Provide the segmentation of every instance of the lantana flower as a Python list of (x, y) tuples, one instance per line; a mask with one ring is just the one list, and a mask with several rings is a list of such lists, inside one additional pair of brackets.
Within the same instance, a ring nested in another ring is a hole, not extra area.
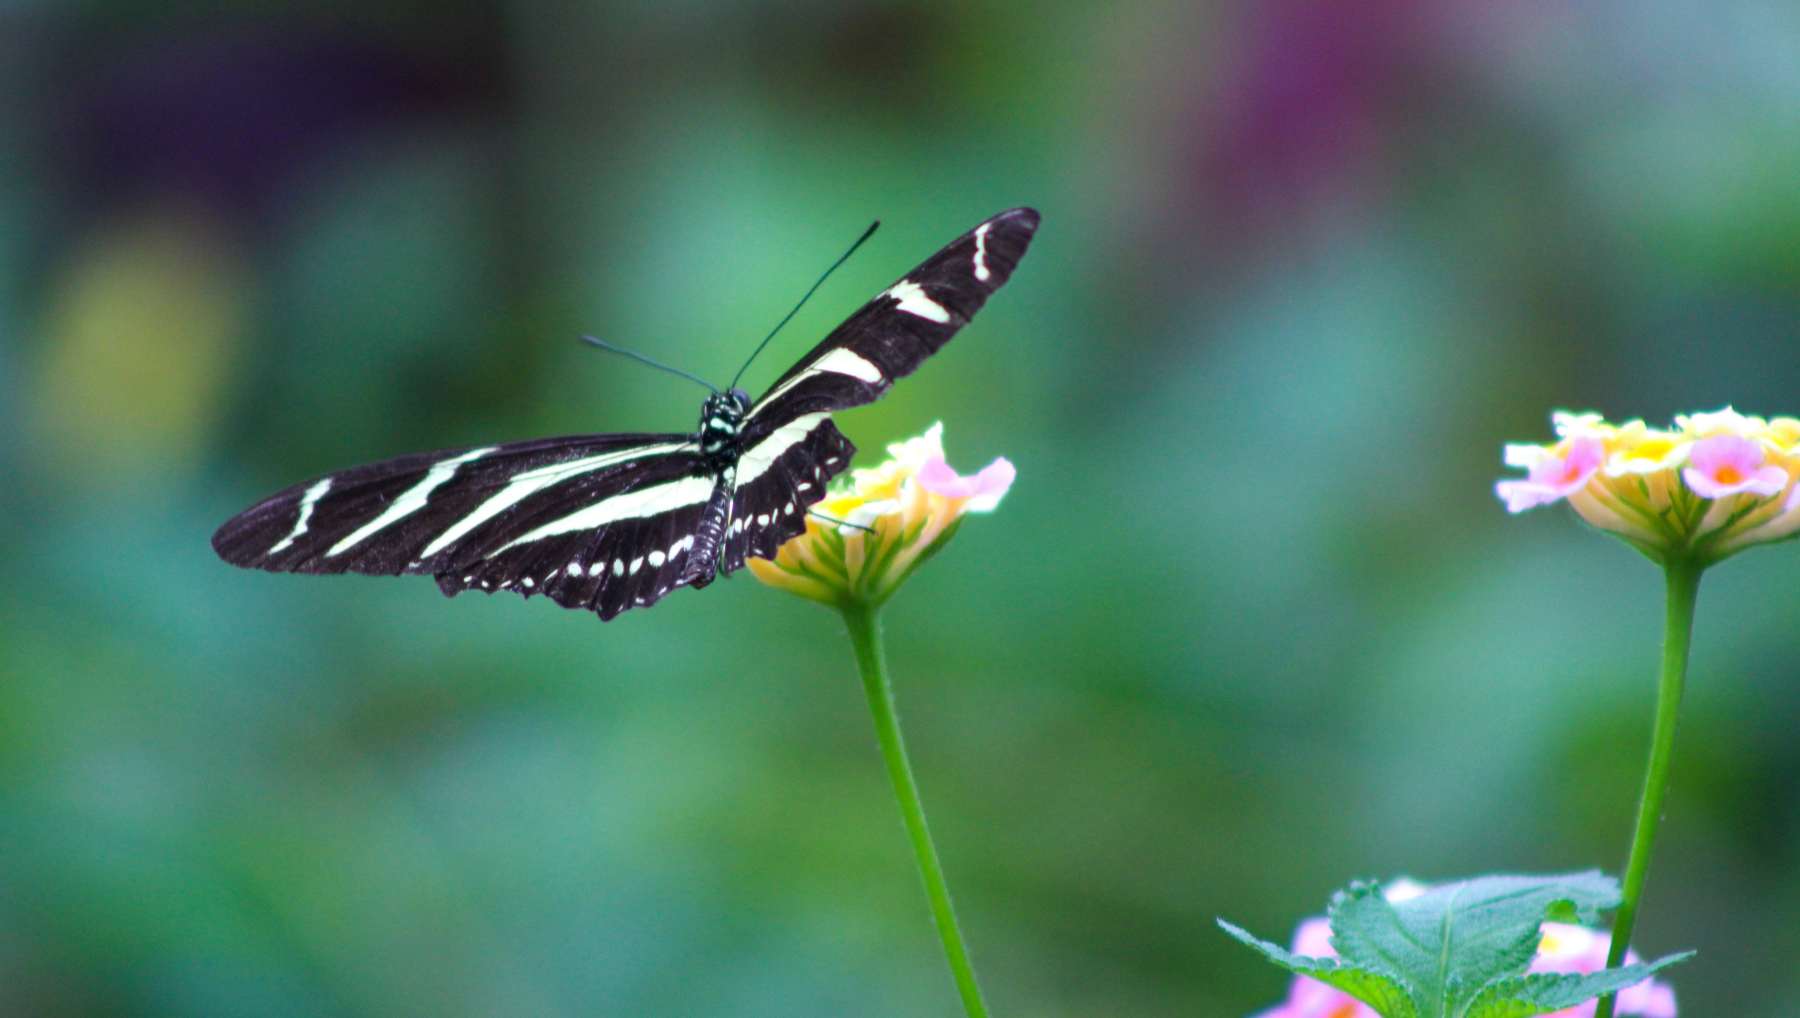
[[(1588, 974), (1605, 969), (1611, 940), (1607, 932), (1571, 924), (1548, 922), (1541, 925), (1542, 938), (1530, 972)], [(1377, 1011), (1343, 991), (1303, 976), (1297, 976), (1291, 984), (1287, 1000), (1279, 1007), (1259, 1013), (1255, 1018), (1379, 1018)], [(1657, 1018), (1677, 1018), (1674, 990), (1665, 983), (1650, 979), (1618, 993), (1615, 1014)], [(1313, 917), (1301, 923), (1294, 937), (1292, 951), (1298, 955), (1317, 958), (1337, 957), (1330, 941), (1331, 930), (1325, 917)], [(1406, 880), (1397, 880), (1382, 890), (1390, 901), (1398, 901), (1424, 893), (1425, 886)], [(1597, 1004), (1591, 1000), (1574, 1007), (1550, 1013), (1544, 1018), (1592, 1018)], [(1634, 951), (1626, 954), (1628, 965), (1639, 961)]]
[(1499, 481), (1495, 491), (1513, 513), (1565, 500), (1590, 524), (1619, 536), (1657, 562), (1688, 561), (1701, 568), (1753, 545), (1788, 538), (1800, 533), (1800, 418), (1748, 416), (1728, 407), (1716, 412), (1677, 416), (1673, 428), (1656, 430), (1638, 419), (1614, 426), (1598, 414), (1554, 414), (1557, 442), (1544, 445), (1507, 445), (1505, 464), (1528, 471), (1526, 477)]
[(774, 560), (749, 559), (749, 569), (761, 582), (825, 604), (861, 603), (875, 606), (886, 600), (923, 561), (945, 546), (966, 513), (994, 511), (1014, 480), (1016, 468), (1002, 457), (972, 475), (960, 475), (947, 464), (942, 446), (942, 423), (935, 423), (923, 435), (888, 446), (889, 459), (875, 467), (853, 470), (849, 486), (835, 487), (810, 508), (806, 531), (781, 546)]
[[(1615, 968), (1626, 960), (1665, 803), (1701, 575), (1709, 566), (1751, 546), (1800, 536), (1800, 417), (1753, 417), (1726, 407), (1718, 411), (1677, 416), (1669, 429), (1654, 429), (1637, 420), (1614, 426), (1598, 414), (1556, 413), (1553, 418), (1557, 441), (1546, 445), (1508, 445), (1505, 463), (1528, 470), (1527, 477), (1499, 481), (1495, 490), (1513, 513), (1565, 499), (1590, 524), (1619, 536), (1664, 568), (1666, 595), (1664, 642), (1650, 752), (1607, 964)], [(1596, 1018), (1630, 1012), (1634, 989), (1598, 1001)], [(1673, 999), (1644, 1002), (1645, 1015), (1673, 1014)]]

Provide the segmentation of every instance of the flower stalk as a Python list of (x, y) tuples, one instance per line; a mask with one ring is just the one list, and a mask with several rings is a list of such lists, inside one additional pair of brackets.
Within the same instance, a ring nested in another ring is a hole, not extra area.
[(1000, 457), (975, 474), (963, 476), (947, 466), (942, 447), (942, 425), (937, 423), (920, 436), (889, 446), (890, 458), (874, 468), (853, 470), (849, 485), (835, 485), (810, 506), (805, 532), (784, 543), (772, 559), (750, 559), (748, 569), (764, 584), (834, 608), (841, 614), (851, 639), (882, 754), (928, 898), (933, 919), (965, 1011), (969, 1018), (986, 1018), (987, 1010), (962, 935), (904, 745), (882, 646), (879, 609), (921, 565), (940, 551), (956, 533), (965, 514), (993, 512), (1010, 487), (1016, 473), (1011, 463)]
[[(1665, 563), (1666, 606), (1665, 627), (1657, 703), (1649, 757), (1623, 885), (1622, 902), (1617, 914), (1606, 967), (1615, 968), (1622, 964), (1631, 939), (1664, 806), (1680, 704), (1685, 683), (1697, 595), (1703, 567), (1683, 558)], [(1600, 997), (1594, 1018), (1613, 1018), (1614, 997)]]
[(854, 646), (857, 661), (884, 761), (897, 798), (943, 949), (966, 1014), (972, 1018), (986, 1018), (988, 1012), (962, 935), (904, 744), (883, 652), (878, 606), (846, 600), (838, 606)]
[[(1706, 568), (1749, 547), (1800, 538), (1800, 418), (1750, 416), (1726, 407), (1716, 412), (1678, 415), (1669, 429), (1652, 428), (1639, 419), (1614, 426), (1598, 414), (1559, 412), (1552, 416), (1558, 441), (1545, 445), (1506, 445), (1504, 461), (1528, 475), (1498, 481), (1495, 491), (1513, 514), (1565, 500), (1586, 522), (1623, 540), (1664, 569), (1666, 590), (1665, 631), (1652, 739), (1607, 967), (1621, 966), (1634, 929), (1664, 807), (1701, 575)], [(1596, 1007), (1595, 1018), (1613, 1018), (1614, 998), (1603, 996)]]

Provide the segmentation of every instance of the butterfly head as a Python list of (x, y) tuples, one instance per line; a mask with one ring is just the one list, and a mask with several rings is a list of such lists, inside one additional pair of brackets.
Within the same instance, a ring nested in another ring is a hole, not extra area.
[(711, 395), (704, 401), (699, 426), (699, 439), (702, 453), (709, 458), (721, 461), (735, 460), (738, 453), (738, 439), (742, 424), (751, 407), (751, 399), (743, 389), (734, 388)]

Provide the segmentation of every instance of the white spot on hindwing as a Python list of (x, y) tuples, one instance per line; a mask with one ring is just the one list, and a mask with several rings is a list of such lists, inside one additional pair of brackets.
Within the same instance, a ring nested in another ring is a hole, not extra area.
[(992, 223), (982, 223), (976, 230), (974, 236), (976, 246), (973, 258), (973, 266), (975, 278), (980, 281), (986, 282), (992, 275), (985, 262), (985, 237)]
[(629, 566), (628, 571), (630, 575), (635, 575), (640, 569), (645, 559), (641, 556), (633, 559)]
[(292, 545), (295, 540), (307, 532), (310, 518), (318, 501), (325, 495), (332, 485), (332, 478), (327, 477), (320, 480), (305, 491), (299, 504), (297, 520), (291, 532), (267, 551), (264, 555), (272, 555)]
[(931, 298), (920, 285), (909, 280), (903, 280), (884, 292), (884, 296), (894, 297), (898, 302), (897, 309), (922, 318), (942, 324), (949, 324), (950, 316), (948, 310)]
[(605, 569), (606, 564), (603, 559), (592, 563), (588, 566), (587, 573), (588, 577), (597, 577), (601, 575)]
[(666, 557), (662, 550), (658, 549), (652, 551), (648, 554), (647, 559), (651, 567), (655, 568), (659, 568), (664, 564)]
[(625, 575), (625, 562), (621, 559), (614, 559), (612, 566), (612, 572), (615, 577), (621, 577)]

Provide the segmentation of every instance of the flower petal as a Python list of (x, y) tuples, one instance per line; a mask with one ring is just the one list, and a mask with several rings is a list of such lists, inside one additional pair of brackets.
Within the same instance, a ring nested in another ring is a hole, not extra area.
[(1689, 487), (1703, 497), (1713, 500), (1745, 492), (1767, 497), (1777, 494), (1786, 486), (1788, 478), (1785, 470), (1765, 463), (1765, 451), (1759, 442), (1735, 435), (1721, 434), (1701, 440), (1694, 445), (1689, 456), (1691, 465), (1681, 473)]
[(1509, 513), (1516, 514), (1558, 501), (1565, 497), (1553, 487), (1528, 480), (1514, 479), (1497, 482), (1495, 487), (1496, 493), (1505, 503)]
[(969, 500), (964, 511), (982, 512), (991, 511), (1008, 491), (1016, 476), (1016, 468), (1004, 457), (997, 458), (977, 473), (966, 477), (957, 474), (947, 463), (941, 455), (927, 461), (915, 475), (920, 485), (928, 492), (946, 497)]
[(1503, 480), (1496, 484), (1496, 494), (1506, 502), (1509, 512), (1516, 513), (1560, 500), (1582, 489), (1599, 469), (1604, 457), (1604, 446), (1599, 439), (1591, 436), (1569, 440), (1565, 455), (1558, 455), (1554, 450), (1538, 449), (1535, 457), (1523, 451), (1533, 447), (1507, 446), (1508, 461), (1515, 465), (1531, 458), (1528, 479)]

